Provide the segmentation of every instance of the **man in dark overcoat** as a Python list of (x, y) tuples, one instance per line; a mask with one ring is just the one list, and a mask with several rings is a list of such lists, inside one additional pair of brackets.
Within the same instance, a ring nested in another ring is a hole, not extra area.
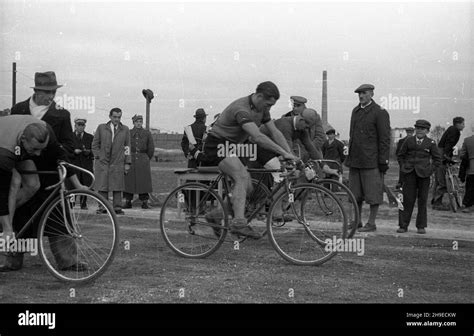
[(132, 130), (130, 130), (131, 152), (131, 167), (129, 172), (125, 177), (125, 190), (124, 194), (125, 202), (124, 208), (132, 208), (132, 201), (134, 193), (139, 195), (139, 199), (142, 203), (142, 209), (148, 209), (150, 208), (148, 204), (149, 195), (152, 191), (152, 183), (150, 163), (154, 153), (154, 142), (151, 133), (147, 130), (143, 128), (143, 116), (139, 115), (135, 115), (132, 119), (134, 126)]
[[(383, 177), (388, 169), (390, 144), (390, 121), (388, 112), (377, 104), (372, 98), (374, 94), (374, 86), (370, 84), (363, 84), (355, 90), (359, 97), (360, 104), (353, 109), (351, 117), (350, 126), (349, 152), (344, 164), (350, 168), (349, 175), (349, 186), (357, 201), (361, 214), (363, 200), (370, 205), (370, 214), (367, 224), (358, 231), (367, 232), (376, 230), (375, 220), (378, 212), (379, 205), (383, 203)], [(361, 227), (362, 223), (353, 223)]]

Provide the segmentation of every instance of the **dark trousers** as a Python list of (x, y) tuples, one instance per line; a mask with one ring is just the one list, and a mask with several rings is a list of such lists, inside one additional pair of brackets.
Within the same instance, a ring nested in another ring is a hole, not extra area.
[(403, 197), (403, 204), (404, 210), (399, 212), (399, 226), (406, 229), (409, 225), (413, 211), (416, 199), (418, 199), (418, 211), (416, 221), (416, 228), (423, 228), (427, 227), (427, 206), (430, 178), (420, 178), (414, 170), (410, 173), (404, 174)]
[(474, 204), (474, 175), (466, 175), (465, 194), (463, 200), (463, 205), (467, 207), (473, 206)]
[[(149, 198), (149, 194), (147, 193), (141, 193), (143, 194), (139, 194), (139, 200), (143, 201), (147, 201)], [(126, 192), (123, 192), (124, 197), (127, 201), (131, 201), (133, 198), (133, 196), (134, 194)]]
[(433, 195), (433, 198), (431, 202), (434, 205), (441, 205), (442, 203), (444, 194), (447, 193), (446, 179), (445, 177), (447, 168), (444, 164), (439, 166), (436, 170), (435, 177), (435, 187)]

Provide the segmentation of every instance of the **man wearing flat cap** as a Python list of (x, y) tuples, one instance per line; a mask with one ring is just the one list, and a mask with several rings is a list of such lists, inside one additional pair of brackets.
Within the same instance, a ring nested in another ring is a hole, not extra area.
[(132, 119), (134, 126), (130, 131), (131, 151), (131, 167), (129, 172), (125, 177), (125, 188), (124, 197), (126, 201), (124, 207), (125, 208), (132, 208), (132, 203), (133, 195), (138, 193), (139, 199), (142, 203), (142, 209), (148, 209), (151, 207), (148, 205), (149, 195), (152, 191), (152, 184), (150, 162), (154, 153), (154, 142), (151, 133), (147, 130), (143, 128), (143, 117), (140, 115), (135, 115)]
[[(341, 165), (340, 169), (342, 169), (342, 164), (345, 160), (344, 149), (344, 144), (340, 140), (336, 139), (336, 133), (335, 129), (331, 128), (326, 131), (327, 139), (324, 143), (322, 147), (322, 153), (324, 159), (337, 161)], [(328, 163), (329, 168), (337, 169), (339, 168), (336, 164), (332, 163)], [(332, 175), (326, 177), (336, 179), (339, 177)], [(342, 171), (339, 172), (342, 174)]]
[(415, 124), (415, 136), (408, 137), (403, 143), (399, 152), (398, 157), (402, 165), (401, 169), (404, 174), (403, 195), (403, 210), (399, 210), (399, 226), (398, 233), (403, 233), (407, 232), (416, 200), (418, 197), (418, 209), (416, 221), (417, 233), (422, 234), (426, 233), (425, 229), (427, 226), (427, 206), (430, 178), (433, 173), (441, 164), (441, 154), (434, 140), (427, 137), (431, 126), (429, 122), (425, 120), (417, 120)]
[(194, 116), (195, 122), (185, 128), (185, 131), (182, 139), (181, 144), (182, 149), (185, 156), (188, 160), (188, 168), (196, 168), (198, 165), (198, 161), (197, 159), (202, 151), (203, 141), (204, 136), (207, 130), (207, 128), (205, 124), (207, 115), (204, 109), (198, 108), (195, 112)]
[(383, 177), (388, 169), (390, 146), (390, 121), (388, 112), (377, 104), (372, 98), (374, 94), (374, 86), (370, 84), (363, 84), (354, 91), (358, 94), (360, 103), (353, 109), (350, 122), (350, 134), (348, 155), (344, 164), (350, 168), (349, 175), (349, 186), (355, 197), (361, 214), (363, 200), (370, 205), (370, 215), (367, 223), (363, 228), (361, 221), (352, 224), (362, 228), (358, 231), (365, 232), (376, 231), (376, 226), (375, 221), (378, 211), (379, 205), (383, 203)]
[(399, 178), (397, 183), (396, 188), (398, 191), (403, 185), (403, 173), (401, 169), (403, 163), (402, 162), (398, 160), (398, 155), (403, 144), (406, 140), (408, 137), (413, 136), (414, 132), (414, 128), (413, 127), (409, 127), (405, 129), (407, 135), (403, 138), (398, 141), (395, 154), (396, 154), (399, 165)]
[[(72, 159), (72, 163), (89, 171), (93, 173), (93, 154), (91, 148), (92, 147), (93, 135), (89, 133), (85, 132), (85, 129), (87, 120), (84, 118), (75, 118), (74, 121), (75, 127), (73, 139), (74, 139), (74, 155)], [(91, 176), (83, 172), (79, 171), (76, 173), (81, 183), (89, 187), (92, 183), (92, 179)], [(87, 201), (86, 197), (82, 197), (80, 201), (80, 205), (82, 210), (87, 210)]]

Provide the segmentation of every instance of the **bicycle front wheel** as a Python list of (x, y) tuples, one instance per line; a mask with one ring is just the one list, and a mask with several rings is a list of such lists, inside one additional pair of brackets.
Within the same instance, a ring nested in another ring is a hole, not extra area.
[[(352, 238), (356, 232), (358, 223), (360, 223), (360, 217), (359, 208), (355, 197), (349, 188), (345, 185), (336, 180), (332, 179), (320, 179), (313, 182), (320, 185), (333, 192), (338, 198), (343, 206), (347, 216), (348, 216), (348, 223), (353, 224), (349, 226), (348, 231), (347, 238)], [(319, 198), (321, 201), (321, 206), (325, 206), (325, 198)]]
[[(294, 264), (301, 265), (321, 265), (336, 255), (335, 249), (328, 248), (329, 240), (347, 238), (347, 216), (341, 201), (329, 190), (316, 184), (304, 183), (292, 187), (292, 192), (282, 194), (272, 203), (267, 220), (267, 228), (271, 244), (284, 259)], [(293, 216), (293, 220), (282, 224), (276, 220), (280, 215), (282, 209), (285, 215)]]
[(228, 216), (227, 209), (224, 205), (222, 198), (214, 191), (209, 189), (209, 186), (199, 183), (187, 183), (178, 187), (171, 192), (166, 199), (161, 209), (160, 220), (161, 233), (166, 243), (174, 252), (183, 257), (192, 258), (203, 258), (208, 256), (215, 252), (223, 242), (227, 233), (228, 221)]
[(63, 281), (75, 283), (86, 283), (97, 279), (107, 268), (113, 260), (118, 244), (119, 230), (115, 213), (109, 202), (102, 196), (90, 190), (72, 190), (64, 193), (64, 198), (58, 197), (52, 201), (43, 214), (38, 230), (39, 250), (41, 258), (51, 273), (57, 278)]

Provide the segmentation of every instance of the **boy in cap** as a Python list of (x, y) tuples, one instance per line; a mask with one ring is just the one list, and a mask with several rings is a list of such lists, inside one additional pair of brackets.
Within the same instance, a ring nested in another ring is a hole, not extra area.
[[(407, 136), (399, 140), (397, 144), (396, 153), (397, 158), (402, 146), (405, 141), (409, 136), (413, 136), (414, 132), (414, 128), (413, 127), (409, 127), (405, 129), (406, 131)], [(403, 183), (403, 174), (401, 168), (403, 162), (402, 162), (398, 160), (399, 166), (399, 178), (396, 187), (397, 191), (398, 189), (399, 191)]]
[[(75, 123), (74, 138), (74, 154), (72, 159), (72, 163), (89, 171), (93, 173), (93, 154), (91, 148), (92, 147), (93, 135), (89, 133), (85, 132), (85, 127), (87, 120), (84, 118), (75, 118), (74, 123)], [(77, 174), (79, 180), (83, 185), (90, 186), (92, 182), (91, 176), (83, 172), (79, 171), (75, 174)], [(86, 197), (82, 196), (80, 201), (81, 209), (86, 210), (87, 208), (87, 203)]]
[(435, 141), (427, 137), (431, 126), (429, 122), (425, 120), (417, 120), (415, 124), (415, 137), (410, 137), (403, 143), (397, 158), (403, 163), (401, 169), (404, 175), (403, 192), (403, 202), (404, 210), (399, 210), (399, 226), (398, 233), (403, 233), (407, 232), (416, 199), (418, 198), (418, 211), (416, 221), (417, 233), (422, 234), (426, 233), (425, 229), (427, 226), (427, 204), (430, 181), (430, 176), (441, 163), (441, 155)]

